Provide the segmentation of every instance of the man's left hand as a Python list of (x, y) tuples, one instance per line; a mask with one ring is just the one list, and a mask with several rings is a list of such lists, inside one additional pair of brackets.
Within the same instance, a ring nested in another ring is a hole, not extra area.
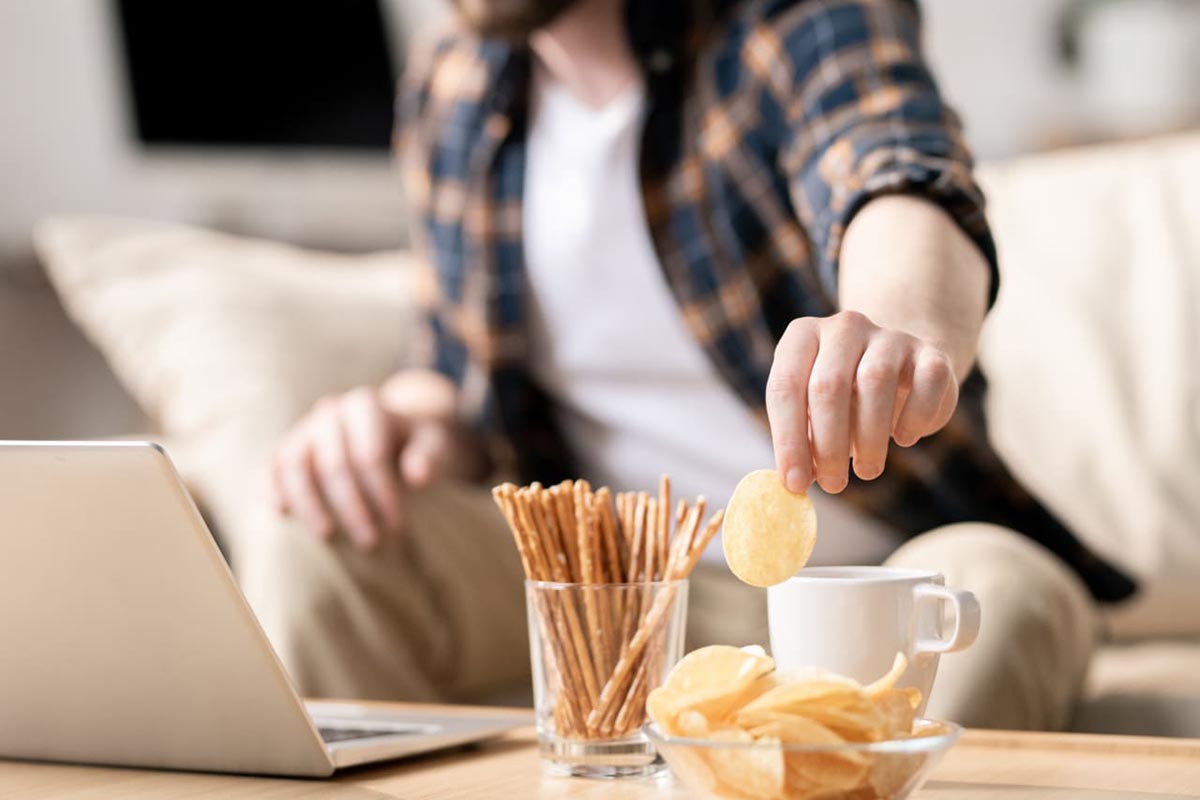
[(942, 428), (950, 418), (958, 401), (958, 383), (951, 359), (942, 348), (904, 332), (878, 327), (864, 314), (845, 310), (827, 318), (798, 318), (791, 323), (777, 346), (767, 387), (766, 402), (777, 466), (790, 491), (805, 491), (814, 479), (826, 492), (839, 493), (848, 485), (851, 458), (855, 475), (868, 481), (883, 473), (890, 438), (907, 447)]

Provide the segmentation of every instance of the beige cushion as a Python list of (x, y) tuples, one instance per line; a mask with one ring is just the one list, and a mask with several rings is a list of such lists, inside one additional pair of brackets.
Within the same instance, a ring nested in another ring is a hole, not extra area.
[(1001, 253), (1003, 289), (985, 331), (981, 359), (993, 385), (989, 403), (993, 439), (1016, 473), (1094, 547), (1145, 579), (1143, 595), (1111, 616), (1113, 631), (1121, 636), (1200, 632), (1200, 133), (1154, 141), (1036, 156), (988, 166), (981, 172)]
[(1200, 639), (1187, 640), (1157, 640), (1101, 648), (1093, 660), (1089, 677), (1071, 728), (1083, 732), (1200, 737)]
[(408, 258), (397, 251), (360, 256), (322, 253), (167, 224), (94, 217), (63, 217), (44, 221), (34, 235), (40, 256), (70, 315), (105, 355), (118, 376), (171, 442), (172, 453), (236, 550), (247, 531), (247, 510), (262, 498), (267, 457), (287, 427), (321, 395), (384, 378), (407, 357), (412, 320)]

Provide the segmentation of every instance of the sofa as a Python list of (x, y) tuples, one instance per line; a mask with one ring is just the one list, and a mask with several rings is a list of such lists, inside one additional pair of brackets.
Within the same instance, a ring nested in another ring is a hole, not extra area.
[[(1081, 731), (1200, 736), (1200, 312), (1200, 133), (1037, 155), (980, 167), (1002, 258), (1003, 289), (983, 335), (980, 360), (991, 381), (989, 407), (994, 443), (1014, 471), (1095, 549), (1139, 577), (1143, 588), (1134, 601), (1104, 611), (1105, 645), (1097, 656), (1073, 727)], [(97, 348), (154, 424), (237, 566), (267, 525), (284, 525), (267, 503), (266, 463), (282, 432), (321, 395), (380, 380), (412, 357), (417, 286), (408, 253), (335, 255), (165, 223), (87, 216), (63, 216), (44, 220), (34, 234), (39, 257), (71, 317)], [(238, 573), (253, 601), (253, 575)]]

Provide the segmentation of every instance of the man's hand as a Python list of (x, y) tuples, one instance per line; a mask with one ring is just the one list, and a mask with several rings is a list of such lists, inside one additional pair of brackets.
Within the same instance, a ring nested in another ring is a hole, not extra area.
[(271, 468), (275, 503), (280, 512), (297, 518), (322, 539), (330, 539), (340, 529), (361, 549), (373, 548), (384, 534), (399, 532), (403, 524), (403, 488), (424, 488), (448, 471), (466, 474), (477, 470), (480, 462), (454, 421), (454, 390), (444, 378), (427, 372), (410, 371), (399, 374), (380, 387), (360, 387), (340, 396), (324, 398), (292, 428), (278, 448)]
[(848, 483), (851, 458), (855, 474), (863, 479), (876, 479), (884, 470), (889, 439), (907, 447), (945, 426), (958, 402), (958, 384), (971, 370), (986, 309), (991, 272), (980, 250), (941, 208), (918, 197), (887, 195), (868, 201), (847, 227), (840, 252), (838, 294), (841, 312), (825, 318), (804, 318), (793, 321), (779, 342), (769, 378), (766, 401), (778, 470), (791, 491), (805, 491), (814, 479), (828, 492), (840, 492)]
[(790, 491), (805, 491), (815, 478), (824, 491), (838, 493), (848, 484), (851, 457), (855, 474), (863, 479), (874, 479), (883, 472), (890, 438), (905, 447), (937, 431), (948, 422), (958, 401), (958, 384), (951, 358), (939, 348), (904, 332), (880, 328), (860, 312), (844, 311), (826, 318), (803, 318), (792, 321), (777, 347), (767, 387), (766, 403), (778, 469)]

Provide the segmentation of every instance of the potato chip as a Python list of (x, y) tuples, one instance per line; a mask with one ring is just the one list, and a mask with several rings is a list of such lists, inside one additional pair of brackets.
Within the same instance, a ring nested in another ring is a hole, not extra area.
[[(714, 747), (706, 753), (710, 766), (719, 782), (744, 796), (754, 798), (775, 798), (782, 795), (785, 783), (784, 751), (779, 745), (779, 740), (761, 739), (756, 747)], [(730, 742), (749, 743), (755, 741), (751, 735), (740, 729), (728, 728), (714, 731), (710, 737), (713, 742)]]
[(758, 647), (740, 649), (732, 647), (716, 645), (696, 650), (684, 657), (669, 674), (664, 684), (650, 693), (646, 705), (649, 717), (668, 733), (675, 735), (686, 735), (679, 730), (678, 717), (684, 712), (690, 710), (700, 713), (710, 721), (721, 721), (754, 696), (751, 691), (757, 680), (774, 669), (774, 661)]
[(662, 748), (661, 753), (670, 768), (681, 781), (688, 785), (700, 787), (707, 792), (716, 794), (719, 786), (718, 780), (702, 751), (688, 747)]
[(866, 694), (870, 696), (875, 696), (893, 688), (907, 668), (907, 660), (902, 652), (897, 652), (891, 669), (883, 676), (863, 688)]
[(785, 756), (786, 779), (789, 786), (814, 786), (826, 790), (846, 791), (857, 787), (866, 782), (870, 774), (871, 762), (860, 753), (848, 752), (788, 752)]
[(722, 537), (726, 560), (733, 573), (745, 583), (760, 587), (772, 586), (789, 578), (806, 563), (812, 552), (816, 536), (816, 513), (807, 493), (793, 493), (787, 490), (776, 470), (758, 470), (748, 474), (738, 483), (726, 510)]
[(807, 710), (816, 706), (827, 707), (866, 706), (870, 702), (859, 687), (838, 682), (820, 680), (801, 683), (788, 683), (776, 686), (742, 707), (737, 714), (739, 724), (746, 725), (758, 724), (764, 713), (771, 712), (807, 716)]
[(878, 797), (892, 797), (902, 792), (918, 773), (923, 763), (923, 755), (912, 753), (882, 753), (877, 755), (871, 767), (869, 780)]
[(678, 731), (678, 735), (689, 738), (704, 738), (710, 733), (711, 727), (706, 717), (701, 713), (691, 708), (678, 714), (675, 720), (675, 724)]
[(884, 720), (883, 739), (907, 738), (911, 735), (916, 708), (919, 704), (920, 693), (917, 689), (903, 690), (892, 689), (876, 696), (874, 701)]
[(841, 744), (846, 740), (826, 727), (805, 717), (791, 714), (772, 712), (763, 712), (758, 723), (753, 727), (745, 729), (757, 738), (762, 737), (777, 738), (784, 743), (814, 745)]
[(950, 729), (945, 723), (938, 721), (927, 720), (922, 727), (912, 732), (911, 738), (946, 736), (950, 733)]

